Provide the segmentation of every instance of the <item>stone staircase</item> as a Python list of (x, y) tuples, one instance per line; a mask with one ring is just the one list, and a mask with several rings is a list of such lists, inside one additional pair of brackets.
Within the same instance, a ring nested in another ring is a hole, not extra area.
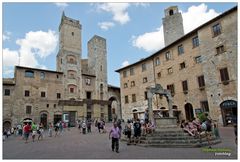
[[(199, 138), (195, 138), (191, 136), (180, 128), (166, 128), (168, 129), (163, 129), (155, 130), (155, 132), (151, 134), (149, 134), (145, 136), (141, 136), (140, 139), (140, 143), (139, 143), (136, 145), (147, 147), (169, 147), (167, 148), (175, 147), (173, 148), (179, 147), (183, 147), (181, 148), (188, 147), (197, 147), (208, 146), (208, 143), (206, 137), (202, 137), (201, 142)], [(210, 139), (211, 143), (211, 145), (214, 145), (221, 142), (221, 140), (214, 137), (214, 135), (212, 135)]]

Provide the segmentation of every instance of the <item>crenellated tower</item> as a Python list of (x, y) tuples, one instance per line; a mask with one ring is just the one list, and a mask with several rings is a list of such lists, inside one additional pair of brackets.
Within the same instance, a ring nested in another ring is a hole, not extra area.
[(83, 92), (81, 92), (82, 87), (81, 66), (82, 45), (81, 34), (81, 30), (82, 28), (80, 22), (77, 20), (75, 20), (65, 16), (64, 12), (63, 12), (60, 25), (59, 26), (59, 51), (57, 57), (57, 71), (63, 72), (64, 74), (64, 98), (67, 99), (81, 99), (82, 97)]

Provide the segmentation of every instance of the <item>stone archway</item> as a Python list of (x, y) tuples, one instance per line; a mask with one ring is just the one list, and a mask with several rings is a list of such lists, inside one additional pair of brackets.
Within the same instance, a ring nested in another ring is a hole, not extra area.
[(185, 104), (184, 108), (185, 106), (185, 112), (186, 120), (191, 121), (193, 119), (194, 115), (193, 111), (193, 107), (190, 103), (186, 103), (188, 104)]
[(111, 96), (109, 100), (108, 111), (108, 120), (111, 121), (115, 121), (119, 118), (121, 118), (120, 110), (118, 108), (118, 102), (116, 98), (112, 96), (112, 98)]
[(7, 120), (3, 122), (3, 130), (4, 130), (7, 129), (5, 130), (11, 129), (11, 121)]
[(42, 123), (44, 127), (47, 127), (47, 121), (48, 115), (46, 113), (42, 113), (40, 116), (40, 123)]
[(224, 101), (220, 104), (220, 105), (223, 121), (223, 125), (225, 126), (230, 125), (236, 123), (237, 123), (237, 101), (231, 100), (226, 100)]

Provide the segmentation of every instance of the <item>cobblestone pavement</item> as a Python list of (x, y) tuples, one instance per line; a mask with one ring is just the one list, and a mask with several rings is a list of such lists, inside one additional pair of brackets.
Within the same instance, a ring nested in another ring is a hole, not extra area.
[[(23, 138), (11, 136), (7, 140), (3, 142), (3, 159), (237, 159), (237, 147), (234, 140), (234, 135), (232, 127), (228, 127), (220, 128), (220, 134), (222, 139), (222, 143), (213, 146), (214, 149), (218, 148), (219, 149), (226, 148), (231, 150), (231, 155), (217, 155), (213, 152), (204, 152), (202, 148), (156, 148), (142, 147), (133, 145), (127, 146), (125, 142), (120, 142), (120, 153), (112, 152), (111, 147), (111, 142), (108, 137), (108, 133), (103, 134), (99, 134), (96, 129), (96, 127), (92, 127), (92, 133), (84, 135), (80, 133), (77, 128), (73, 128), (69, 131), (66, 130), (61, 136), (55, 137), (46, 137), (42, 140), (33, 142), (30, 140), (26, 145), (22, 139)], [(108, 132), (110, 127), (112, 124), (107, 122), (107, 130)]]

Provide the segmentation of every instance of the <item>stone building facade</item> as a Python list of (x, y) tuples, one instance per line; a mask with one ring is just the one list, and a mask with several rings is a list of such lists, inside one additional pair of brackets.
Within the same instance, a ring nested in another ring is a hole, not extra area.
[[(160, 83), (164, 89), (168, 89), (171, 93), (173, 97), (173, 107), (174, 115), (180, 120), (185, 119), (190, 120), (200, 112), (209, 112), (210, 116), (224, 125), (236, 121), (237, 115), (237, 6), (212, 19), (194, 30), (176, 40), (150, 56), (137, 62), (117, 70), (120, 74), (121, 86), (121, 102), (123, 115), (123, 119), (133, 118), (143, 118), (143, 113), (147, 108), (147, 99), (146, 88)], [(155, 95), (153, 99), (153, 108), (155, 115), (160, 113), (164, 116), (168, 116), (167, 102), (165, 97)]]
[[(107, 48), (106, 39), (96, 35), (88, 41), (88, 59), (82, 59), (82, 37), (81, 39), (82, 26), (79, 21), (68, 17), (63, 12), (60, 25), (59, 26), (59, 51), (56, 57), (56, 62), (57, 70), (55, 71), (31, 68), (16, 66), (15, 71), (15, 75), (13, 79), (4, 79), (3, 82), (3, 104), (3, 118), (5, 127), (14, 126), (20, 123), (24, 119), (29, 118), (36, 122), (43, 122), (45, 126), (50, 122), (56, 123), (57, 121), (62, 120), (66, 122), (70, 122), (71, 125), (75, 125), (76, 120), (97, 119), (103, 119), (106, 121), (112, 120), (113, 115), (121, 119), (120, 100), (120, 88), (108, 85), (107, 74)], [(25, 91), (29, 91), (30, 95), (26, 97), (25, 95)], [(4, 95), (9, 92), (10, 91), (11, 95)]]

